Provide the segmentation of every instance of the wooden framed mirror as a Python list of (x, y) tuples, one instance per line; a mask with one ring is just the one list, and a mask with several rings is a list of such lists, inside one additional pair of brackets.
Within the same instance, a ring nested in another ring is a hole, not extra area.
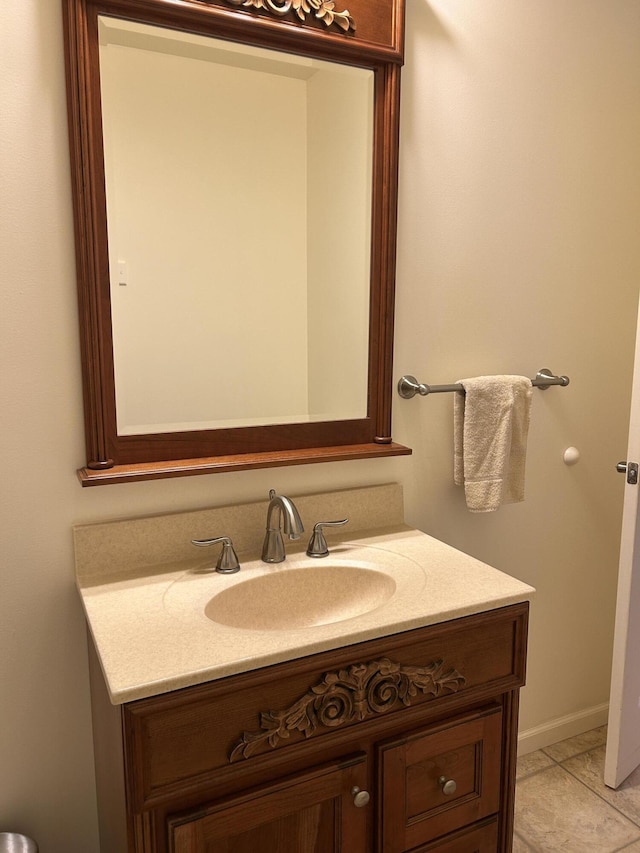
[(404, 0), (348, 0), (348, 10), (332, 0), (63, 0), (85, 416), (87, 465), (79, 473), (83, 486), (260, 467), (408, 454), (412, 451), (391, 440), (391, 414), (400, 69), (403, 55)]

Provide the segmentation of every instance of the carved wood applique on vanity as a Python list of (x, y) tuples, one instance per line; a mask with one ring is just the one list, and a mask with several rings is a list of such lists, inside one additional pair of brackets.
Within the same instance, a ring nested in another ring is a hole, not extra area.
[(375, 661), (355, 664), (347, 669), (326, 673), (320, 683), (312, 687), (290, 707), (281, 711), (267, 711), (260, 714), (261, 730), (253, 732), (245, 732), (230, 754), (230, 762), (248, 758), (265, 742), (274, 748), (293, 731), (298, 731), (309, 739), (319, 727), (334, 728), (360, 721), (388, 712), (400, 704), (408, 707), (418, 692), (437, 697), (447, 692), (454, 693), (465, 683), (465, 678), (453, 668), (446, 669), (443, 660), (438, 660), (425, 667), (403, 666), (386, 658)]
[(335, 24), (345, 32), (355, 31), (356, 25), (348, 10), (337, 11), (333, 0), (278, 0), (225, 0), (229, 4), (239, 7), (252, 7), (258, 9), (263, 9), (279, 17), (284, 17), (293, 12), (301, 22), (305, 22), (307, 16), (312, 15), (329, 27)]

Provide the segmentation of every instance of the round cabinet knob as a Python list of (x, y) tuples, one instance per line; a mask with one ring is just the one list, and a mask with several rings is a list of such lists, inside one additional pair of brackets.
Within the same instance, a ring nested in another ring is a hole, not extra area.
[(448, 796), (454, 794), (457, 789), (457, 785), (454, 779), (448, 779), (444, 776), (442, 776), (437, 779), (443, 793)]
[(352, 788), (351, 792), (353, 796), (354, 805), (359, 808), (365, 806), (369, 803), (370, 799), (370, 794), (366, 791), (362, 790), (356, 786)]

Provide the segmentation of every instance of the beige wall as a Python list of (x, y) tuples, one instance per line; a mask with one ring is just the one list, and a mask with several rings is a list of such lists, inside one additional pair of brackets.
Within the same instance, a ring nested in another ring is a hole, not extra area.
[[(408, 519), (422, 528), (534, 584), (540, 590), (532, 613), (529, 683), (523, 698), (523, 727), (533, 729), (569, 715), (588, 715), (606, 702), (622, 486), (613, 469), (624, 450), (640, 256), (636, 237), (640, 198), (640, 59), (636, 47), (640, 8), (635, 0), (524, 0), (518, 1), (408, 0), (407, 64), (404, 75), (396, 368), (434, 384), (481, 372), (533, 373), (543, 365), (572, 376), (571, 388), (535, 392), (526, 501), (489, 516), (471, 516), (451, 483), (451, 398), (445, 395), (395, 404), (395, 438), (414, 447), (413, 457), (230, 474), (82, 490), (73, 471), (84, 461), (60, 11), (51, 0), (3, 6), (0, 86), (3, 187), (0, 220), (3, 259), (1, 452), (2, 464), (2, 618), (0, 622), (0, 826), (34, 835), (46, 853), (97, 853), (84, 626), (73, 585), (71, 524), (259, 498), (271, 485), (291, 494), (394, 480), (404, 483)], [(560, 457), (568, 444), (581, 448), (581, 464), (567, 469)]]
[[(396, 436), (416, 449), (405, 485), (409, 520), (443, 539), (533, 584), (539, 591), (532, 612), (528, 686), (523, 694), (521, 728), (529, 729), (606, 703), (623, 479), (613, 471), (616, 461), (625, 457), (632, 354), (640, 263), (640, 56), (637, 50), (640, 8), (636, 2), (502, 1), (434, 0), (409, 4), (406, 69), (404, 74), (396, 373), (413, 372), (423, 381), (437, 384), (476, 374), (506, 372), (531, 375), (544, 366), (571, 376), (571, 387), (534, 393), (525, 504), (505, 507), (493, 516), (471, 516), (450, 481), (451, 399), (443, 395), (395, 406)], [(573, 469), (563, 465), (563, 449), (578, 446), (582, 459)]]

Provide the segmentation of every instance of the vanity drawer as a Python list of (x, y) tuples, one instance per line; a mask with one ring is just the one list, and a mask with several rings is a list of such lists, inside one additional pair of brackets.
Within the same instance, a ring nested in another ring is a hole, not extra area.
[(239, 784), (258, 784), (274, 772), (294, 772), (296, 761), (311, 757), (313, 753), (341, 749), (341, 743), (358, 736), (373, 742), (425, 724), (425, 718), (435, 718), (484, 702), (524, 684), (527, 604), (516, 605), (283, 663), (124, 705), (123, 715), (129, 803), (137, 811), (156, 806), (173, 798), (207, 790), (214, 796), (234, 779)]
[(496, 853), (498, 846), (498, 822), (496, 818), (484, 822), (479, 826), (456, 833), (424, 846), (415, 849), (410, 853)]
[(497, 813), (499, 809), (501, 772), (502, 707), (491, 706), (478, 712), (407, 736), (383, 745), (379, 749), (382, 850), (386, 853), (403, 853), (449, 833), (457, 828), (474, 823)]

